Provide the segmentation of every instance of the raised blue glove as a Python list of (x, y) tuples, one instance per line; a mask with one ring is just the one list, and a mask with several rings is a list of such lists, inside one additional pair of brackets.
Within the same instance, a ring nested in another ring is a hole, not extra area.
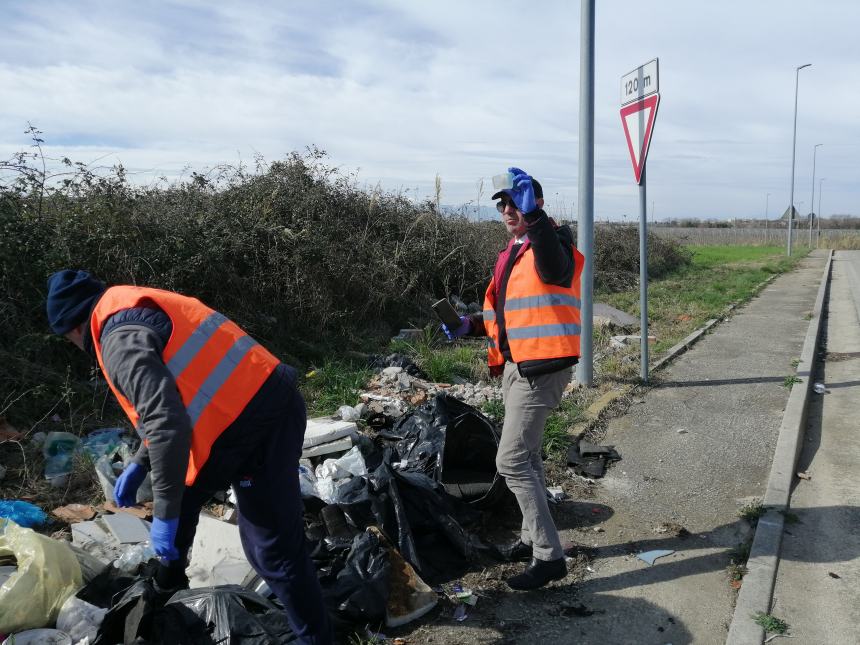
[(157, 555), (165, 560), (170, 561), (179, 559), (179, 554), (174, 544), (178, 526), (179, 518), (164, 520), (157, 518), (153, 518), (150, 535), (153, 550)]
[(146, 469), (142, 466), (136, 463), (130, 463), (123, 471), (117, 479), (114, 488), (114, 501), (117, 506), (124, 507), (134, 506), (136, 503), (136, 494), (138, 489), (146, 476)]
[(536, 199), (532, 182), (532, 177), (519, 168), (512, 167), (507, 170), (513, 175), (513, 188), (506, 191), (511, 197), (518, 210), (524, 213), (530, 213), (537, 209)]
[(470, 317), (465, 316), (460, 317), (461, 322), (460, 326), (453, 330), (449, 329), (447, 325), (443, 323), (440, 327), (449, 340), (454, 340), (466, 335), (471, 331), (472, 326)]

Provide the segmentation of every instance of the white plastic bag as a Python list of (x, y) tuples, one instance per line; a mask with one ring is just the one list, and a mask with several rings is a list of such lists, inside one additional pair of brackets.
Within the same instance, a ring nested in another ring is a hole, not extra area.
[(68, 633), (71, 637), (73, 642), (77, 644), (84, 639), (89, 639), (89, 642), (95, 641), (100, 626), (108, 609), (99, 608), (72, 595), (66, 601), (60, 609), (56, 624), (58, 629)]

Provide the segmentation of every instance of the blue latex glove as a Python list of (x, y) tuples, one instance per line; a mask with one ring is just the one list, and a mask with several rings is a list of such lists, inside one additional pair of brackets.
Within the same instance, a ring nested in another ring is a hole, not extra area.
[(178, 551), (174, 545), (175, 538), (179, 522), (179, 518), (164, 520), (157, 518), (153, 518), (150, 535), (153, 549), (156, 554), (165, 560), (170, 561), (176, 560), (180, 557)]
[(138, 489), (146, 476), (146, 469), (142, 466), (136, 463), (130, 463), (123, 471), (117, 479), (114, 489), (114, 501), (117, 506), (124, 507), (134, 506), (136, 503), (136, 494)]
[(460, 316), (461, 323), (460, 326), (453, 330), (449, 329), (449, 327), (443, 323), (440, 327), (449, 340), (454, 340), (466, 335), (471, 331), (472, 326), (470, 318), (466, 316)]
[(536, 199), (532, 182), (532, 177), (519, 168), (512, 167), (507, 170), (513, 175), (513, 189), (504, 191), (511, 196), (511, 197), (518, 210), (524, 213), (530, 213), (537, 209)]

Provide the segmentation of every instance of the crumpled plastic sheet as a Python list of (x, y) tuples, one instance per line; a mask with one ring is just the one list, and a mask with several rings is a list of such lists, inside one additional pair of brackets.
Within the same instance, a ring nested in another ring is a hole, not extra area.
[(97, 638), (98, 630), (108, 609), (97, 607), (71, 595), (61, 607), (56, 623), (58, 629), (67, 633), (71, 636), (73, 642), (78, 643), (86, 638), (91, 643)]
[(0, 557), (12, 555), (16, 560), (18, 569), (0, 587), (0, 633), (11, 633), (28, 629), (40, 628), (54, 623), (64, 602), (82, 586), (81, 569), (75, 555), (66, 543), (44, 536), (8, 520), (0, 520)]
[(4, 518), (14, 522), (19, 526), (26, 528), (30, 528), (43, 525), (47, 520), (47, 515), (42, 509), (35, 505), (28, 502), (17, 500), (0, 500), (0, 523)]

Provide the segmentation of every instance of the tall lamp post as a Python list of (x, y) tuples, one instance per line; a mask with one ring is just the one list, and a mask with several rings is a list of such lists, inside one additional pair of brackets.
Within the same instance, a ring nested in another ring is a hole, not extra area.
[(810, 205), (812, 216), (809, 222), (809, 240), (808, 245), (811, 249), (812, 243), (812, 238), (813, 220), (816, 218), (814, 210), (815, 201), (814, 200), (815, 192), (814, 183), (815, 179), (816, 159), (817, 148), (824, 144), (815, 144), (814, 149), (812, 183), (812, 195)]
[(797, 109), (798, 97), (799, 70), (812, 65), (810, 64), (804, 64), (796, 68), (796, 79), (795, 98), (794, 119), (792, 161), (791, 181), (790, 202), (787, 238), (787, 255), (791, 257), (792, 247), (792, 228), (794, 208), (794, 190), (795, 170), (796, 136)]

